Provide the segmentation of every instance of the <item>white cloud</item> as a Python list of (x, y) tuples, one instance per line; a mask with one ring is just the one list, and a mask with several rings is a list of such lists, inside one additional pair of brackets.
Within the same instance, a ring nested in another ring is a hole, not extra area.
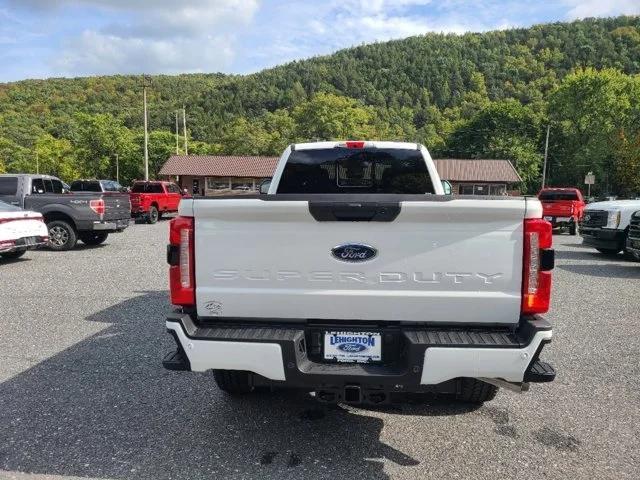
[(237, 34), (250, 24), (259, 6), (259, 0), (33, 0), (21, 0), (19, 6), (41, 12), (59, 8), (55, 15), (69, 14), (74, 8), (83, 7), (105, 15), (99, 27), (88, 28), (75, 36), (67, 37), (60, 52), (52, 59), (52, 66), (56, 72), (66, 75), (85, 75), (119, 73), (170, 73), (227, 70), (234, 57)]
[(154, 39), (135, 37), (123, 37), (87, 30), (79, 37), (70, 42), (54, 63), (55, 70), (66, 73), (95, 75), (100, 74), (127, 73), (188, 73), (218, 71), (227, 69), (234, 57), (233, 37), (229, 36), (203, 36), (182, 38)]
[(567, 14), (567, 18), (574, 19), (593, 17), (612, 16), (624, 14), (631, 15), (640, 14), (640, 0), (564, 0), (564, 2), (570, 9)]

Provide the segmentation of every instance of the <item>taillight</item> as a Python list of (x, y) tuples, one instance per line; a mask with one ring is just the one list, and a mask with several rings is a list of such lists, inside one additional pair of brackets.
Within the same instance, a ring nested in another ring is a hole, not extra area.
[(522, 284), (522, 299), (521, 312), (524, 314), (543, 313), (548, 311), (550, 305), (551, 289), (551, 271), (554, 265), (554, 252), (552, 248), (552, 228), (550, 223), (542, 219), (524, 219), (523, 275)]
[(90, 200), (89, 204), (90, 208), (97, 214), (100, 215), (104, 215), (105, 211), (105, 204), (103, 199), (97, 199), (93, 200)]
[(186, 306), (195, 306), (195, 283), (194, 260), (194, 219), (190, 217), (179, 216), (171, 220), (170, 225), (169, 244), (167, 252), (167, 260), (170, 265), (169, 273), (170, 281), (170, 289), (171, 303), (175, 305)]
[(345, 144), (346, 148), (351, 149), (360, 149), (364, 148), (366, 142), (362, 141), (346, 141)]

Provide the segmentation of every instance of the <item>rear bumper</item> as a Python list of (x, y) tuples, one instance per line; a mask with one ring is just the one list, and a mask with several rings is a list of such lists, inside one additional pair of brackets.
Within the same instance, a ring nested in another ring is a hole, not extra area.
[(573, 225), (575, 223), (577, 223), (574, 217), (566, 216), (544, 215), (543, 218), (551, 223), (553, 228), (566, 227)]
[[(388, 326), (375, 329), (382, 333), (386, 345), (388, 335), (397, 339), (396, 354), (392, 361), (382, 364), (343, 364), (318, 361), (313, 348), (321, 348), (313, 337), (318, 330), (351, 327), (292, 325), (282, 324), (197, 326), (189, 315), (176, 313), (167, 318), (166, 327), (177, 343), (177, 351), (165, 358), (165, 367), (175, 370), (205, 371), (212, 370), (242, 370), (257, 374), (257, 383), (311, 390), (322, 388), (338, 388), (348, 385), (382, 388), (389, 391), (410, 392), (429, 391), (426, 387), (440, 384), (463, 377), (497, 379), (515, 383), (551, 381), (556, 374), (540, 375), (535, 373), (540, 352), (545, 344), (551, 342), (552, 332), (551, 325), (540, 317), (524, 317), (516, 329), (488, 328)], [(359, 326), (367, 331), (373, 327)]]
[(0, 253), (9, 253), (18, 251), (34, 249), (46, 246), (49, 240), (48, 236), (34, 236), (30, 237), (24, 237), (12, 241), (6, 240), (0, 240)]
[(89, 226), (89, 230), (99, 231), (114, 232), (121, 231), (129, 226), (129, 218), (122, 218), (124, 219), (119, 219), (104, 221), (98, 221), (92, 222)]
[(583, 239), (583, 244), (597, 248), (610, 249), (616, 249), (621, 250), (625, 245), (625, 232), (622, 230), (584, 227), (584, 226), (580, 228), (580, 234)]

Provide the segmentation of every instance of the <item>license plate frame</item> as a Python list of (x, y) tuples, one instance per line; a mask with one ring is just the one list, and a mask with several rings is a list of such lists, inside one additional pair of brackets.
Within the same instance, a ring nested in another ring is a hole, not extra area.
[(329, 330), (324, 332), (323, 337), (323, 359), (326, 361), (334, 361), (338, 363), (378, 363), (382, 362), (383, 355), (382, 346), (382, 335), (380, 332), (364, 331), (351, 331)]

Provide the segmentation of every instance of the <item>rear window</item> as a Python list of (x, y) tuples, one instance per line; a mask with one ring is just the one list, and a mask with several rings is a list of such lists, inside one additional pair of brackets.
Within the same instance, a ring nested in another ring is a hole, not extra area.
[(56, 179), (37, 178), (32, 180), (32, 194), (39, 194), (52, 193), (59, 194), (63, 192), (63, 186), (61, 181)]
[(131, 191), (134, 193), (164, 193), (161, 183), (146, 183), (140, 182), (142, 183), (135, 183), (133, 186)]
[(4, 195), (11, 196), (16, 195), (17, 191), (18, 179), (17, 177), (0, 177), (0, 195)]
[(415, 194), (434, 193), (433, 186), (424, 160), (419, 150), (396, 149), (351, 149), (338, 147), (333, 148), (302, 150), (293, 151), (287, 161), (278, 186), (278, 193), (370, 193)]
[(539, 200), (546, 201), (576, 201), (580, 199), (575, 191), (544, 191), (539, 194)]
[(105, 181), (101, 181), (102, 186), (104, 191), (109, 192), (120, 192), (122, 189), (122, 187), (118, 182), (109, 180), (103, 180)]
[(95, 192), (102, 192), (100, 185), (98, 181), (73, 181), (70, 187), (71, 191), (78, 192), (84, 191)]

